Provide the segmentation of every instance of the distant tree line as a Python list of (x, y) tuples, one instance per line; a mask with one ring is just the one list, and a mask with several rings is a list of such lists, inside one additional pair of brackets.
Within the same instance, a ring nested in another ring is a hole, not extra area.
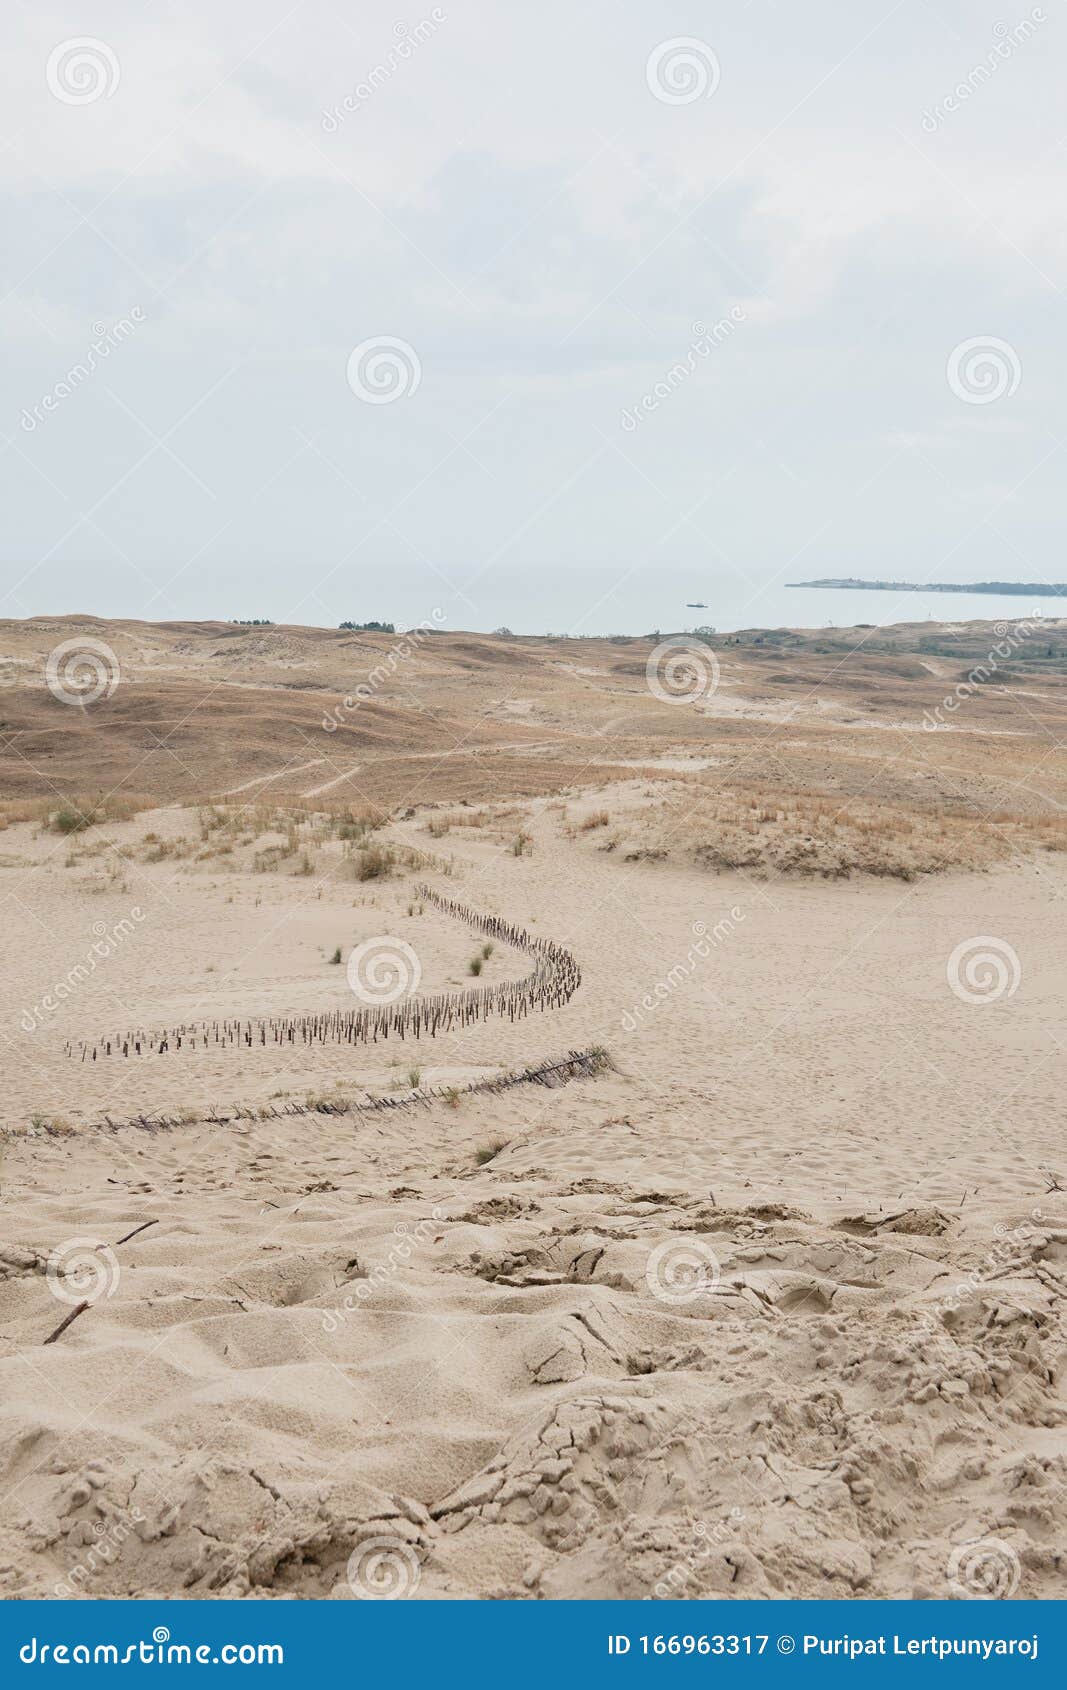
[[(617, 634), (605, 636), (577, 634), (571, 635), (549, 632), (540, 637), (549, 640), (562, 640), (566, 639), (593, 640), (605, 638), (614, 643), (626, 643), (641, 638), (655, 640), (662, 638), (661, 631), (657, 629), (643, 636)], [(341, 631), (378, 632), (392, 635), (397, 632), (394, 622), (373, 619), (364, 621), (346, 620), (337, 625)], [(242, 627), (271, 627), (276, 625), (272, 618), (230, 618), (230, 625)], [(707, 642), (716, 636), (716, 629), (708, 624), (689, 631), (691, 636)], [(502, 638), (517, 638), (512, 629), (505, 625), (494, 629), (494, 636)], [(443, 631), (436, 627), (426, 627), (426, 633), (437, 633)]]
[[(617, 644), (625, 644), (643, 640), (658, 641), (664, 637), (662, 631), (657, 629), (643, 635), (615, 634), (603, 635), (599, 634), (561, 633), (547, 631), (539, 636), (528, 636), (549, 641), (596, 641), (603, 640)], [(717, 637), (717, 629), (709, 624), (687, 631), (687, 636), (708, 643)], [(493, 630), (494, 637), (502, 638), (518, 638), (510, 627), (500, 626)], [(683, 637), (679, 634), (668, 637), (676, 638)]]

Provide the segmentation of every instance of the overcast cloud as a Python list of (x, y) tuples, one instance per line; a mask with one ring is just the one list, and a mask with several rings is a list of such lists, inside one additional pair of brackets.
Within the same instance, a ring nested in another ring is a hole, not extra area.
[(156, 618), (260, 615), (332, 625), (345, 616), (418, 621), (440, 608), (451, 626), (599, 631), (675, 625), (684, 599), (730, 602), (739, 621), (775, 620), (776, 583), (820, 574), (1062, 580), (1064, 310), (1064, 9), (957, 0), (711, 6), (661, 0), (525, 6), (446, 0), (439, 7), (251, 0), (90, 0), (7, 8), (0, 179), (5, 205), (0, 322), (6, 373), (2, 427), (3, 616), (75, 610)]

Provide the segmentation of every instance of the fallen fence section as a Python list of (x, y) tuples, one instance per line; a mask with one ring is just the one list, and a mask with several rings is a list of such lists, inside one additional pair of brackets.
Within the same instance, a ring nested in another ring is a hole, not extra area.
[[(431, 1106), (436, 1103), (457, 1104), (464, 1096), (497, 1095), (518, 1086), (535, 1083), (552, 1089), (579, 1078), (592, 1078), (616, 1066), (606, 1051), (596, 1047), (585, 1051), (572, 1051), (562, 1060), (513, 1071), (461, 1087), (419, 1088), (396, 1095), (368, 1096), (362, 1100), (320, 1100), (254, 1107), (232, 1104), (220, 1110), (214, 1106), (203, 1115), (169, 1115), (163, 1111), (153, 1111), (119, 1119), (104, 1115), (100, 1121), (85, 1123), (86, 1130), (118, 1130), (132, 1127), (150, 1132), (196, 1125), (228, 1125), (239, 1121), (256, 1122), (308, 1115), (341, 1116), (363, 1116), (381, 1111)], [(70, 1128), (58, 1129), (44, 1125), (34, 1130), (43, 1136), (70, 1136)]]
[[(536, 959), (533, 971), (520, 979), (463, 991), (404, 998), (394, 1003), (294, 1017), (204, 1021), (167, 1029), (129, 1031), (79, 1046), (81, 1062), (111, 1055), (132, 1056), (188, 1048), (314, 1045), (330, 1042), (354, 1044), (397, 1038), (431, 1036), (501, 1015), (513, 1022), (531, 1012), (562, 1007), (581, 983), (580, 967), (568, 951), (551, 940), (537, 938), (499, 917), (483, 915), (420, 884), (416, 896), (488, 936), (524, 951)], [(65, 1046), (67, 1056), (75, 1055), (74, 1044)]]

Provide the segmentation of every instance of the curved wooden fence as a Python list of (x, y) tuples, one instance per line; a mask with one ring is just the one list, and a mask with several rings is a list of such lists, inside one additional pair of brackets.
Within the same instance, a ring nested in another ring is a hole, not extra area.
[[(300, 1116), (363, 1116), (373, 1112), (428, 1108), (442, 1102), (453, 1108), (464, 1098), (489, 1094), (497, 1095), (519, 1086), (534, 1084), (552, 1089), (578, 1079), (595, 1077), (614, 1068), (613, 1060), (601, 1046), (580, 1051), (572, 1051), (560, 1061), (544, 1062), (456, 1087), (420, 1087), (406, 1093), (369, 1095), (361, 1100), (352, 1098), (318, 1099), (303, 1103), (291, 1100), (282, 1104), (205, 1106), (201, 1113), (169, 1115), (160, 1109), (116, 1119), (104, 1112), (101, 1120), (84, 1123), (93, 1130), (115, 1132), (135, 1128), (154, 1133), (162, 1130), (203, 1124), (221, 1126), (242, 1121), (257, 1123)], [(37, 1130), (47, 1137), (62, 1137), (62, 1129), (47, 1123)], [(0, 1126), (0, 1144), (11, 1133)]]
[[(513, 1022), (534, 1011), (562, 1007), (581, 983), (581, 971), (573, 955), (551, 940), (537, 938), (499, 917), (484, 915), (421, 884), (416, 890), (418, 897), (487, 936), (523, 950), (534, 958), (535, 968), (521, 979), (459, 991), (404, 997), (398, 1001), (300, 1016), (202, 1021), (168, 1029), (132, 1030), (79, 1046), (81, 1061), (112, 1055), (131, 1056), (188, 1048), (314, 1045), (329, 1043), (356, 1044), (396, 1038), (433, 1036), (500, 1015)], [(73, 1055), (76, 1048), (68, 1043), (67, 1055)]]

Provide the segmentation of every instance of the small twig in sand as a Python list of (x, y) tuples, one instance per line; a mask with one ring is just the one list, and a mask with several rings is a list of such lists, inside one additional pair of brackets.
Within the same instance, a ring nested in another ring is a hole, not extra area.
[(127, 1242), (151, 1226), (158, 1223), (156, 1219), (151, 1219), (138, 1226), (118, 1240), (116, 1242), (115, 1247)]
[(79, 1315), (89, 1308), (90, 1304), (88, 1300), (84, 1300), (73, 1308), (54, 1331), (42, 1341), (44, 1346), (54, 1343)]

